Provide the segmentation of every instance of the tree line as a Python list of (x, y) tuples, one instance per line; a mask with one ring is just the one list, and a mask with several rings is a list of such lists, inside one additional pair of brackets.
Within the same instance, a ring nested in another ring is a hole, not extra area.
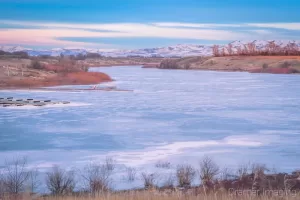
[[(228, 191), (233, 188), (236, 189), (248, 189), (258, 191), (269, 189), (279, 189), (287, 191), (292, 191), (300, 190), (300, 171), (296, 171), (291, 174), (283, 173), (273, 172), (263, 164), (251, 164), (241, 165), (234, 171), (227, 168), (222, 169), (209, 157), (204, 157), (199, 162), (199, 167), (196, 168), (188, 164), (182, 164), (175, 166), (175, 171), (167, 175), (163, 174), (164, 178), (162, 183), (158, 184), (159, 177), (161, 178), (159, 174), (155, 173), (142, 172), (138, 173), (136, 169), (131, 167), (126, 167), (125, 174), (123, 179), (129, 183), (134, 181), (140, 178), (144, 185), (144, 189), (157, 189), (161, 190), (168, 189), (174, 190), (181, 189), (185, 190), (193, 187), (200, 189), (203, 194), (207, 194), (218, 191)], [(44, 184), (51, 195), (58, 196), (81, 194), (88, 194), (93, 196), (113, 191), (112, 186), (113, 181), (112, 176), (115, 171), (117, 162), (112, 157), (108, 157), (101, 163), (91, 163), (87, 165), (81, 170), (67, 170), (63, 169), (58, 166), (54, 166), (47, 172), (44, 181), (38, 178), (38, 169), (29, 169), (27, 160), (26, 158), (16, 159), (5, 163), (5, 167), (0, 172), (0, 198), (11, 195), (18, 195), (28, 191), (32, 193), (36, 192), (39, 186)], [(160, 161), (155, 164), (156, 169), (171, 169), (171, 163), (166, 161)], [(198, 186), (193, 186), (193, 181), (198, 180), (202, 183)], [(83, 188), (77, 187), (79, 182), (84, 184)]]
[(264, 49), (258, 49), (255, 43), (257, 41), (253, 41), (242, 46), (234, 47), (231, 42), (227, 45), (223, 47), (219, 46), (220, 45), (215, 45), (212, 47), (213, 55), (217, 57), (222, 56), (235, 56), (233, 55), (242, 56), (254, 56), (258, 55), (267, 56), (299, 56), (300, 54), (300, 49), (295, 42), (290, 42), (285, 46), (283, 47), (275, 43), (275, 41), (268, 41)]

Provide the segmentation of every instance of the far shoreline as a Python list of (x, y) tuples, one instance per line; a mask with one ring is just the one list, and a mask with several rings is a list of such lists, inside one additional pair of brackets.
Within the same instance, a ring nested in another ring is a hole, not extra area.
[[(166, 69), (189, 70), (211, 71), (226, 72), (240, 72), (257, 73), (280, 74), (300, 74), (300, 56), (232, 56), (212, 57), (192, 57), (163, 59), (161, 63), (155, 62), (151, 58), (147, 58), (147, 62), (134, 63), (129, 57), (128, 59), (122, 58), (105, 58), (105, 62), (101, 63), (101, 59), (95, 60), (78, 61), (66, 60), (56, 61), (57, 64), (51, 64), (52, 60), (39, 60), (36, 62), (47, 63), (41, 68), (34, 68), (30, 67), (30, 63), (34, 62), (38, 58), (24, 59), (11, 59), (9, 58), (0, 60), (0, 90), (21, 90), (19, 89), (30, 90), (39, 89), (45, 87), (51, 87), (69, 85), (94, 85), (114, 81), (109, 75), (99, 72), (94, 72), (83, 69), (88, 69), (87, 67), (95, 68), (108, 67), (125, 67), (134, 66), (149, 69)], [(10, 66), (8, 70), (5, 65)], [(111, 64), (107, 64), (110, 60)]]

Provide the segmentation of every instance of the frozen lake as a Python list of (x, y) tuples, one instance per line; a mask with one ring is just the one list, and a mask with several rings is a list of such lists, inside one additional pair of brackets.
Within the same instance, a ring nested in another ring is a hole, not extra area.
[[(120, 165), (119, 177), (122, 173), (122, 166), (131, 166), (143, 170), (156, 170), (154, 166), (158, 161), (166, 160), (174, 164), (187, 162), (197, 166), (199, 159), (204, 155), (212, 156), (217, 163), (223, 166), (233, 167), (250, 161), (266, 164), (271, 167), (275, 167), (280, 171), (290, 171), (300, 167), (300, 76), (294, 75), (255, 74), (235, 72), (190, 71), (146, 69), (134, 66), (123, 67), (112, 67), (92, 68), (92, 71), (99, 71), (107, 73), (117, 81), (105, 84), (119, 88), (134, 90), (130, 92), (116, 92), (94, 91), (74, 92), (62, 91), (58, 92), (42, 91), (0, 91), (0, 96), (5, 97), (11, 96), (21, 98), (49, 99), (59, 101), (65, 100), (73, 103), (66, 105), (34, 108), (30, 107), (10, 108), (0, 108), (0, 166), (7, 159), (23, 156), (28, 156), (30, 166), (38, 167), (41, 171), (45, 171), (54, 164), (69, 168), (76, 167), (80, 168), (92, 161), (101, 162), (107, 156), (113, 156)], [(124, 188), (120, 181), (116, 188)]]

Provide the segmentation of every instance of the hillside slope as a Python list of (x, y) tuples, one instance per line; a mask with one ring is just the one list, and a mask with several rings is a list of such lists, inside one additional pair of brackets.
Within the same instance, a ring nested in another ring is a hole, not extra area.
[[(189, 44), (178, 44), (175, 45), (164, 47), (147, 48), (139, 49), (92, 49), (64, 48), (57, 48), (41, 50), (31, 49), (26, 48), (19, 46), (0, 46), (0, 51), (11, 52), (16, 52), (20, 51), (27, 52), (31, 56), (37, 56), (46, 55), (50, 56), (71, 55), (76, 55), (80, 54), (85, 55), (89, 53), (99, 54), (105, 57), (162, 57), (166, 58), (177, 57), (202, 56), (213, 56), (213, 45)], [(236, 53), (249, 47), (250, 43), (258, 51), (263, 51), (272, 48), (278, 49), (279, 48), (283, 49), (288, 47), (289, 48), (293, 47), (295, 49), (299, 51), (300, 47), (300, 41), (278, 40), (263, 40), (245, 41), (241, 41), (237, 40), (232, 42), (228, 44), (218, 45), (218, 49), (221, 54), (224, 48), (225, 52), (230, 44), (232, 52)]]
[(229, 71), (242, 71), (268, 73), (300, 73), (300, 56), (238, 56), (228, 56), (226, 57), (192, 57), (177, 59), (169, 59), (165, 60), (160, 64), (159, 68), (164, 69), (191, 69), (206, 70)]

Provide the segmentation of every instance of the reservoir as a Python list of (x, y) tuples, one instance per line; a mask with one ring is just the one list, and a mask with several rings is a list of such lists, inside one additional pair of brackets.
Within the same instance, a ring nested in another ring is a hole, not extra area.
[[(6, 159), (27, 156), (30, 167), (37, 167), (42, 171), (46, 171), (55, 164), (65, 168), (81, 168), (91, 162), (101, 162), (108, 156), (114, 158), (118, 162), (120, 177), (124, 167), (134, 167), (139, 170), (156, 171), (155, 163), (162, 161), (168, 161), (174, 166), (184, 162), (189, 163), (197, 167), (200, 159), (204, 156), (211, 156), (220, 166), (233, 167), (249, 162), (262, 163), (279, 171), (289, 172), (300, 167), (300, 162), (300, 75), (292, 75), (254, 74), (239, 72), (230, 72), (146, 69), (136, 66), (121, 66), (117, 67), (107, 67), (91, 68), (91, 71), (97, 71), (107, 73), (116, 81), (103, 84), (105, 85), (133, 91), (124, 92), (112, 91), (76, 91), (10, 90), (0, 91), (0, 97), (12, 96), (18, 98), (50, 99), (54, 101), (70, 101), (69, 105), (61, 105), (37, 107), (0, 108), (0, 166), (4, 165)], [(63, 87), (87, 88), (91, 86), (65, 86)]]

